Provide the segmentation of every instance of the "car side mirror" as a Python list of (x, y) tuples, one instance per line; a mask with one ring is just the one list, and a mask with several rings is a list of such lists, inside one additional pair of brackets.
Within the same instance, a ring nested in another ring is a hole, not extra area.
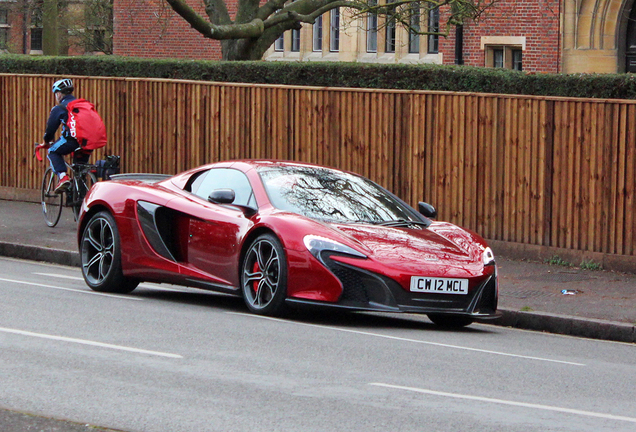
[(434, 206), (425, 202), (419, 202), (418, 205), (418, 209), (421, 214), (428, 218), (435, 219), (437, 216), (437, 212)]
[(219, 204), (232, 204), (235, 199), (235, 194), (234, 190), (230, 189), (214, 189), (210, 194), (208, 198), (208, 202)]

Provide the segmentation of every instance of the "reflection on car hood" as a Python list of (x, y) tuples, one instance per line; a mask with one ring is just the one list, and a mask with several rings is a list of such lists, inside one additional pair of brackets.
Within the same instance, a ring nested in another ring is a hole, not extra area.
[[(431, 229), (416, 229), (385, 227), (374, 225), (357, 224), (353, 225), (345, 224), (329, 224), (333, 228), (363, 247), (369, 257), (374, 257), (380, 260), (391, 257), (400, 261), (420, 262), (425, 261), (432, 262), (469, 262), (474, 260), (474, 250), (470, 250), (476, 247), (467, 242), (462, 247)], [(457, 230), (464, 231), (457, 227), (453, 227)]]

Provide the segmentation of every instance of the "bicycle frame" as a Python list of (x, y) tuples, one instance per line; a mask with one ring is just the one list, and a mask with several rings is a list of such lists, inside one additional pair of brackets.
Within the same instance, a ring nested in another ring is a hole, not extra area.
[(82, 202), (84, 198), (92, 186), (97, 180), (95, 174), (97, 167), (91, 164), (74, 164), (70, 165), (67, 163), (67, 168), (69, 169), (71, 180), (71, 186), (66, 192), (66, 202), (65, 206), (73, 208), (74, 218), (77, 221)]
[[(92, 186), (97, 180), (95, 173), (97, 169), (96, 165), (75, 163), (71, 164), (65, 161), (70, 179), (70, 185), (68, 189), (60, 194), (54, 194), (52, 188), (54, 185), (54, 179), (57, 178), (57, 174), (53, 172), (51, 168), (46, 169), (43, 181), (41, 193), (42, 199), (42, 207), (46, 223), (51, 227), (55, 226), (59, 220), (62, 206), (72, 208), (74, 216), (74, 220), (77, 221), (82, 203), (84, 198)], [(35, 154), (39, 161), (43, 160), (40, 154), (39, 150), (48, 148), (44, 145), (38, 145), (36, 142)], [(60, 205), (51, 219), (48, 214), (48, 207)], [(54, 198), (59, 195), (59, 200)]]

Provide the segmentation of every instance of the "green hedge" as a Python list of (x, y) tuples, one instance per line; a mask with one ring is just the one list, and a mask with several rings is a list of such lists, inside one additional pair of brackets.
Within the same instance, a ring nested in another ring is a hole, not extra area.
[(340, 87), (433, 90), (578, 97), (636, 99), (636, 76), (629, 74), (536, 74), (497, 69), (462, 66), (410, 65), (326, 62), (230, 62), (160, 59), (146, 59), (110, 56), (56, 57), (36, 57), (21, 55), (0, 55), (0, 73), (143, 77), (253, 83)]

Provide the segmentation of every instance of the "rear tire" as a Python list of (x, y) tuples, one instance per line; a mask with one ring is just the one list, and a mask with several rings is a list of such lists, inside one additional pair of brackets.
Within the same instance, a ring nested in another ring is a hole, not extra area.
[(84, 198), (93, 185), (97, 182), (96, 176), (91, 172), (87, 172), (83, 179), (71, 180), (74, 182), (73, 195), (72, 199), (74, 204), (73, 207), (74, 217), (77, 222), (78, 219), (82, 204)]
[(427, 314), (428, 318), (435, 324), (438, 326), (446, 328), (455, 329), (462, 328), (471, 324), (475, 321), (471, 317), (459, 316), (440, 314)]
[(41, 199), (42, 209), (45, 221), (49, 227), (55, 227), (60, 218), (63, 204), (63, 194), (57, 194), (54, 192), (59, 180), (57, 173), (52, 168), (48, 168), (45, 172), (42, 182), (41, 189)]
[(137, 287), (139, 281), (127, 278), (122, 274), (120, 240), (118, 230), (114, 217), (108, 211), (102, 211), (92, 216), (84, 228), (80, 245), (80, 252), (82, 267), (82, 273), (88, 286), (95, 291), (114, 293), (129, 293)]

